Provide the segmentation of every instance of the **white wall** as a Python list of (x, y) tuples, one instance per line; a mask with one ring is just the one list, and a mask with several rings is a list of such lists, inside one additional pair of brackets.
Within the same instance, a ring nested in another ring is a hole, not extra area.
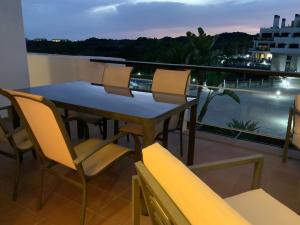
[(82, 80), (90, 82), (101, 83), (105, 64), (103, 63), (90, 62), (90, 58), (114, 59), (118, 58), (93, 57), (81, 56), (55, 55), (51, 54), (35, 54), (29, 53), (27, 56), (28, 61), (30, 84), (31, 87), (44, 85), (56, 83), (68, 82), (78, 80)]
[[(0, 0), (0, 87), (9, 88), (23, 88), (29, 86), (29, 81), (27, 64), (26, 53), (26, 49), (22, 16), (21, 5), (21, 0)], [(9, 104), (3, 99), (5, 98), (0, 98), (0, 106)]]
[(272, 61), (271, 70), (276, 71), (285, 71), (287, 57), (288, 56), (284, 55), (273, 54)]

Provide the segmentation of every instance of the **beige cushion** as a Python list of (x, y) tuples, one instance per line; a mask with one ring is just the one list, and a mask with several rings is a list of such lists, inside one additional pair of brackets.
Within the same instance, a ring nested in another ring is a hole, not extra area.
[(152, 92), (165, 93), (172, 94), (185, 95), (187, 91), (187, 88), (191, 71), (190, 70), (186, 70), (182, 71), (174, 70), (156, 69), (155, 73), (154, 74), (152, 85)]
[(246, 219), (253, 225), (295, 225), (300, 224), (300, 216), (295, 213), (271, 196), (261, 189), (257, 189), (259, 190), (255, 190), (247, 192), (225, 199), (228, 204), (229, 204)]
[(111, 86), (118, 87), (128, 88), (130, 80), (131, 72), (133, 68), (131, 67), (111, 66), (107, 66), (104, 71), (103, 77), (102, 80), (102, 84), (107, 86)]
[(74, 164), (64, 137), (58, 124), (57, 118), (55, 116), (54, 112), (49, 106), (42, 102), (43, 98), (42, 96), (34, 95), (21, 92), (11, 91), (7, 91), (12, 95), (13, 95), (24, 115), (42, 151), (46, 157), (62, 164), (73, 169), (76, 169)]
[[(119, 158), (130, 151), (130, 150), (121, 146), (112, 143), (107, 145), (98, 151), (83, 162), (83, 166), (85, 174), (88, 176), (93, 176)], [(74, 149), (77, 155), (78, 156), (85, 152), (87, 150), (92, 148), (102, 142), (98, 139), (89, 139), (87, 140), (82, 143), (75, 146)]]
[(220, 197), (203, 182), (180, 161), (173, 156), (170, 152), (158, 144), (157, 143), (148, 147), (143, 150), (143, 161), (146, 167), (174, 202), (183, 214), (191, 224), (196, 225), (249, 225), (249, 223), (233, 209)]
[(21, 150), (25, 150), (24, 151), (29, 149), (33, 147), (33, 145), (30, 139), (29, 138), (28, 134), (25, 129), (23, 129), (19, 131), (13, 135), (14, 142), (15, 142), (17, 147)]

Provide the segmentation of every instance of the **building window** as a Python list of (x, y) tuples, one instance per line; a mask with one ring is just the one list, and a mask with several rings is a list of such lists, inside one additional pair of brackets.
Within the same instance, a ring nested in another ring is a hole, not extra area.
[(289, 35), (289, 33), (281, 33), (281, 37), (288, 37)]
[(296, 49), (299, 48), (299, 44), (290, 44), (289, 47), (290, 48)]
[(293, 37), (300, 37), (300, 33), (295, 33), (294, 32)]
[(279, 43), (277, 47), (278, 48), (285, 48), (286, 44), (284, 43)]

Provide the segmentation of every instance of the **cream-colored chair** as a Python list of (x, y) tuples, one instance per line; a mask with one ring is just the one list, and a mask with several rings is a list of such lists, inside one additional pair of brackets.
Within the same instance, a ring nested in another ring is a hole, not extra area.
[[(128, 88), (129, 86), (131, 74), (133, 68), (131, 67), (117, 66), (111, 66), (107, 65), (104, 70), (101, 83), (105, 86), (110, 87)], [(89, 131), (87, 123), (88, 124), (92, 124), (96, 126), (99, 126), (100, 132), (102, 135), (103, 139), (106, 139), (107, 135), (107, 118), (103, 118), (89, 114), (76, 112), (71, 112), (66, 121), (67, 128), (70, 121), (76, 120), (83, 130), (83, 133), (86, 138), (90, 137), (89, 136)]]
[[(15, 160), (16, 165), (14, 173), (14, 179), (13, 196), (13, 200), (17, 200), (19, 182), (20, 178), (21, 162), (23, 158), (23, 154), (30, 151), (34, 151), (32, 142), (31, 142), (27, 133), (25, 129), (21, 127), (15, 130), (10, 130), (6, 125), (4, 121), (0, 115), (0, 146), (4, 148), (3, 150), (0, 150), (0, 154), (7, 157), (11, 158)], [(2, 108), (6, 110), (8, 108)], [(35, 153), (33, 153), (34, 155), (35, 157)]]
[[(133, 176), (133, 224), (136, 225), (140, 224), (139, 218), (141, 209), (140, 198), (140, 189), (141, 189), (152, 224), (175, 225), (271, 225), (293, 225), (300, 224), (300, 216), (292, 211), (261, 189), (258, 189), (260, 184), (261, 171), (263, 164), (263, 156), (257, 155), (198, 165), (188, 168), (168, 151), (158, 144), (153, 144), (143, 150), (143, 162), (136, 162), (137, 176)], [(226, 168), (254, 163), (254, 174), (252, 182), (252, 190), (229, 198), (223, 199), (198, 178), (196, 174), (210, 170)]]
[[(41, 96), (33, 95), (20, 92), (6, 90), (6, 92), (14, 98), (14, 104), (19, 114), (23, 119), (30, 136), (34, 143), (41, 159), (41, 190), (39, 199), (40, 207), (42, 206), (43, 198), (43, 187), (44, 173), (48, 172), (57, 176), (69, 182), (82, 189), (82, 203), (80, 224), (83, 225), (85, 220), (86, 196), (86, 186), (87, 178), (93, 177), (121, 157), (133, 152), (127, 148), (114, 144), (113, 142), (124, 135), (120, 133), (109, 140), (103, 141), (96, 139), (89, 139), (73, 147), (68, 136), (62, 120), (53, 103), (45, 99)], [(72, 170), (76, 171), (81, 181), (79, 182), (64, 176), (52, 168), (56, 164), (61, 164)]]
[[(155, 95), (160, 94), (173, 95), (178, 97), (182, 96), (186, 96), (188, 92), (188, 88), (190, 77), (191, 70), (182, 70), (184, 71), (173, 70), (157, 69), (154, 74), (151, 90), (155, 99)], [(183, 136), (182, 131), (183, 127), (184, 111), (179, 114), (173, 116), (169, 119), (168, 128), (168, 132), (172, 131), (179, 130), (180, 138), (180, 149), (181, 157), (183, 154)], [(142, 126), (133, 123), (129, 123), (121, 127), (120, 129), (122, 132), (126, 132), (138, 136), (143, 136), (143, 130)], [(166, 148), (168, 143), (167, 132), (164, 136), (163, 133), (164, 122), (160, 122), (162, 123), (157, 124), (155, 133), (156, 135), (156, 139), (159, 139), (163, 141), (163, 144)], [(160, 137), (163, 135), (162, 139)]]
[(291, 143), (298, 150), (300, 150), (300, 95), (296, 95), (298, 96), (295, 96), (294, 107), (289, 109), (289, 113), (287, 129), (286, 134), (285, 143), (283, 149), (282, 162), (286, 162), (288, 158), (288, 150)]

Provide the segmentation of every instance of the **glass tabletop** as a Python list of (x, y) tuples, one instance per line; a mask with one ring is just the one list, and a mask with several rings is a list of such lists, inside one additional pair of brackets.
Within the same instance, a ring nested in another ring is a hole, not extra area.
[(98, 84), (93, 84), (82, 81), (76, 81), (67, 83), (54, 84), (43, 86), (24, 89), (22, 91), (43, 96), (48, 99), (60, 105), (66, 106), (70, 105), (84, 109), (93, 109), (97, 114), (97, 110), (115, 113), (142, 118), (151, 119), (156, 118), (183, 105), (190, 104), (196, 100), (195, 98), (173, 95), (135, 91), (125, 88), (105, 87)]

